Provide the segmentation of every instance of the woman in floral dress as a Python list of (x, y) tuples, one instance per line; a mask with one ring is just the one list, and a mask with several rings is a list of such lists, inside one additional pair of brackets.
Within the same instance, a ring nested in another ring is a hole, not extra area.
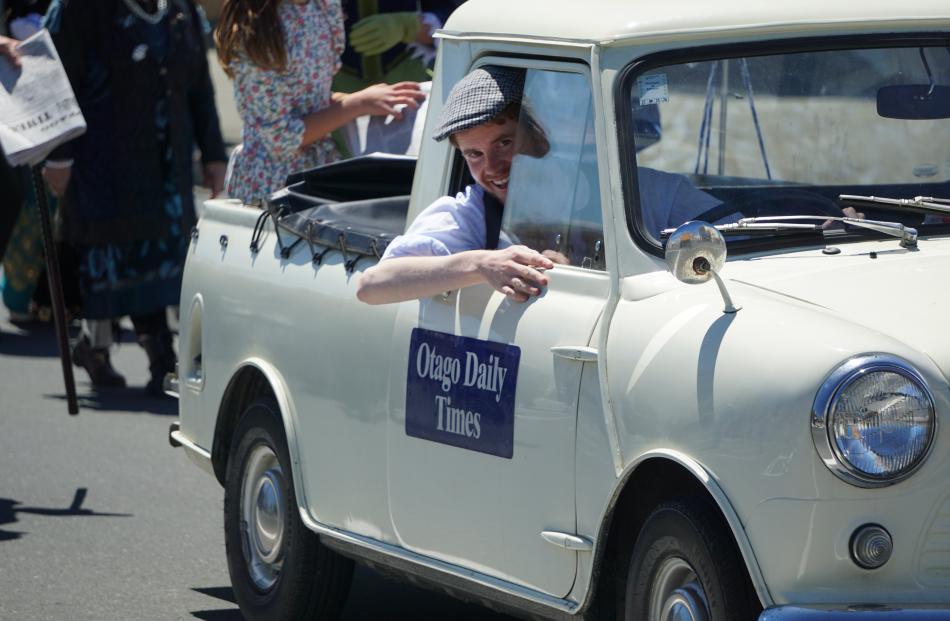
[(340, 0), (226, 0), (215, 34), (219, 58), (226, 72), (233, 78), (236, 104), (244, 124), (242, 150), (236, 154), (227, 192), (233, 197), (248, 203), (264, 198), (284, 185), (288, 174), (334, 161), (340, 157), (329, 134), (360, 115), (400, 115), (394, 107), (401, 104), (416, 107), (424, 97), (416, 83), (378, 84), (350, 94), (332, 93), (331, 82), (340, 65), (340, 59), (345, 43)]

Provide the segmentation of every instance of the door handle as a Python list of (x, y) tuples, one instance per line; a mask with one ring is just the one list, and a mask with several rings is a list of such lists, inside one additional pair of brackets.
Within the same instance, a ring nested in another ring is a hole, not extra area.
[(574, 551), (591, 551), (593, 548), (593, 542), (589, 539), (578, 535), (554, 531), (542, 531), (541, 536), (544, 540), (556, 546)]
[(551, 348), (551, 352), (556, 356), (571, 360), (583, 362), (596, 362), (598, 358), (598, 349), (585, 346), (555, 346)]

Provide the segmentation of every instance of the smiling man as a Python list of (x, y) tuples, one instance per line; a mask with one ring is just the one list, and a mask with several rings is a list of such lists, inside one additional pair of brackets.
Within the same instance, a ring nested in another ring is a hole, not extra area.
[(487, 65), (470, 72), (450, 92), (433, 137), (436, 141), (448, 138), (461, 153), (475, 182), (454, 197), (443, 197), (422, 211), (405, 233), (391, 241), (378, 264), (366, 270), (360, 278), (357, 295), (361, 301), (372, 304), (389, 303), (421, 298), (485, 282), (514, 301), (524, 301), (539, 294), (548, 281), (543, 271), (554, 267), (552, 261), (533, 249), (511, 243), (500, 231), (501, 213), (508, 194), (508, 183), (512, 160), (515, 154), (542, 156), (549, 147), (543, 131), (520, 107), (525, 73), (521, 70)]

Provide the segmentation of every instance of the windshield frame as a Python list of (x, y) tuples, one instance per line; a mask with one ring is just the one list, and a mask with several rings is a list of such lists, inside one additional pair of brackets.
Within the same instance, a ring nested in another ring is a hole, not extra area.
[[(633, 128), (632, 99), (635, 81), (640, 75), (660, 67), (684, 63), (808, 52), (821, 52), (865, 48), (950, 47), (950, 35), (941, 32), (926, 31), (906, 33), (886, 33), (805, 37), (711, 45), (667, 50), (636, 58), (622, 69), (615, 83), (614, 96), (616, 109), (621, 183), (628, 233), (638, 247), (652, 255), (664, 258), (664, 242), (657, 243), (643, 233), (637, 167), (636, 142)], [(823, 246), (826, 242), (821, 231), (783, 234), (765, 238), (756, 238), (728, 241), (729, 254), (743, 254), (789, 248), (803, 249), (809, 246)], [(836, 236), (835, 242), (854, 241), (872, 238), (888, 238), (883, 234), (862, 230)], [(950, 233), (950, 225), (935, 225), (937, 234)]]

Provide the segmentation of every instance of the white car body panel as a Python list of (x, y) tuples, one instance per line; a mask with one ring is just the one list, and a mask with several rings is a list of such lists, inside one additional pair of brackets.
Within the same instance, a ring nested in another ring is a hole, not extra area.
[[(465, 3), (445, 26), (425, 131), (430, 135), (450, 87), (486, 56), (535, 55), (588, 65), (594, 102), (607, 272), (555, 267), (547, 294), (527, 305), (512, 304), (484, 285), (421, 301), (374, 307), (357, 302), (354, 283), (371, 260), (361, 260), (350, 274), (336, 251), (315, 267), (303, 243), (283, 260), (271, 221), (267, 221), (259, 253), (247, 249), (260, 211), (223, 200), (208, 201), (189, 255), (182, 292), (180, 435), (202, 463), (215, 454), (215, 431), (229, 384), (242, 367), (259, 368), (278, 397), (287, 432), (301, 513), (307, 525), (322, 535), (422, 565), (569, 615), (590, 601), (611, 510), (637, 466), (651, 459), (665, 459), (690, 471), (723, 511), (762, 605), (873, 602), (947, 604), (950, 600), (950, 557), (945, 539), (950, 517), (950, 439), (943, 427), (950, 408), (950, 287), (950, 238), (921, 238), (917, 251), (901, 249), (896, 239), (841, 243), (839, 255), (823, 254), (821, 246), (730, 256), (721, 274), (741, 312), (723, 314), (723, 299), (715, 285), (688, 286), (673, 279), (662, 260), (639, 247), (628, 232), (614, 96), (621, 72), (635, 59), (666, 50), (743, 41), (880, 32), (946, 32), (950, 27), (950, 4), (915, 0), (896, 18), (893, 2), (806, 1), (793, 4), (703, 3), (592, 2), (557, 5), (541, 0), (523, 0), (514, 11), (510, 2), (483, 0)], [(929, 458), (911, 478), (886, 489), (866, 489), (843, 483), (820, 461), (808, 423), (817, 390), (835, 367), (850, 356), (882, 351), (903, 358), (920, 372), (934, 396), (939, 428)], [(515, 453), (510, 460), (411, 437), (404, 432), (410, 331), (420, 328), (519, 346), (522, 355), (515, 409)], [(453, 156), (448, 142), (425, 141), (415, 174), (409, 219), (446, 191)], [(849, 556), (849, 536), (864, 523), (884, 523), (895, 536), (895, 554), (881, 570), (858, 569)], [(544, 529), (574, 535), (593, 544), (591, 550), (567, 550), (541, 538)], [(550, 352), (555, 346), (595, 349), (596, 361), (567, 360)]]
[[(547, 528), (571, 534), (575, 530), (574, 467), (575, 416), (582, 364), (553, 355), (550, 348), (559, 345), (587, 345), (606, 296), (606, 276), (567, 268), (562, 275), (554, 271), (544, 299), (554, 304), (515, 304), (485, 286), (468, 288), (453, 294), (448, 304), (436, 299), (402, 305), (393, 338), (393, 360), (407, 358), (408, 333), (414, 326), (521, 346), (521, 361), (514, 424), (514, 458), (506, 460), (409, 437), (404, 433), (406, 368), (394, 364), (391, 375), (390, 501), (396, 528), (404, 545), (409, 549), (529, 586), (554, 596), (566, 597), (575, 579), (575, 552), (556, 547), (543, 540), (540, 533)], [(480, 523), (480, 529), (456, 529), (451, 524)], [(447, 525), (445, 529), (430, 527), (433, 522)], [(536, 508), (530, 512), (522, 511), (526, 503)], [(462, 472), (479, 474), (459, 479)], [(420, 476), (421, 463), (428, 476)]]
[(449, 34), (471, 33), (475, 36), (502, 36), (559, 41), (588, 41), (608, 44), (643, 39), (671, 39), (683, 37), (708, 39), (722, 32), (740, 32), (746, 38), (750, 30), (783, 34), (839, 32), (853, 29), (887, 31), (896, 29), (930, 27), (942, 30), (950, 21), (950, 10), (945, 3), (938, 0), (915, 1), (910, 5), (903, 5), (899, 16), (895, 15), (894, 5), (886, 0), (872, 0), (863, 2), (806, 0), (792, 4), (756, 3), (734, 0), (717, 3), (714, 10), (703, 0), (678, 1), (673, 5), (646, 1), (604, 0), (582, 3), (560, 3), (554, 6), (547, 0), (521, 0), (516, 11), (504, 0), (462, 4), (444, 27)]

